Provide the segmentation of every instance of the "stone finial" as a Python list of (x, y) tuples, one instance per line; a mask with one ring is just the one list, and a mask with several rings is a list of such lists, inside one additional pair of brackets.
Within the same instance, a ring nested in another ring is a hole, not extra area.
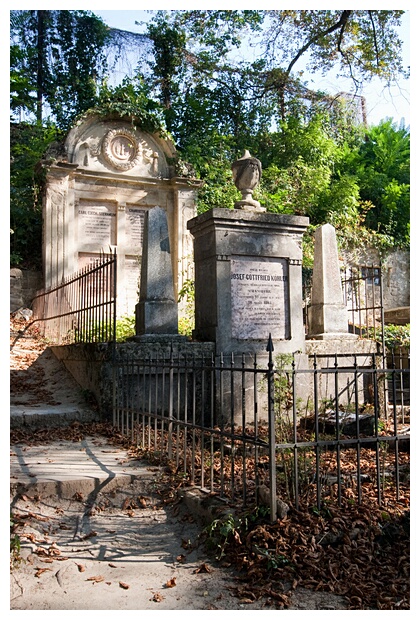
[(251, 156), (248, 150), (245, 150), (244, 155), (233, 163), (231, 167), (235, 185), (242, 195), (242, 200), (235, 202), (234, 208), (250, 211), (266, 212), (265, 208), (261, 206), (259, 202), (253, 199), (252, 195), (253, 191), (260, 181), (262, 172), (262, 168), (261, 163), (258, 159)]

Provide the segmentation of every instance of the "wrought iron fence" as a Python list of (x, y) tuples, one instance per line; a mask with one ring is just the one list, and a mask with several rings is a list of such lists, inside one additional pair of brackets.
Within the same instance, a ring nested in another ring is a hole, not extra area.
[[(357, 334), (361, 338), (378, 340), (382, 337), (384, 321), (383, 305), (382, 271), (380, 266), (372, 265), (364, 265), (360, 266), (347, 267), (343, 270), (341, 275), (343, 294), (343, 301), (348, 311), (348, 317), (349, 333)], [(303, 310), (306, 333), (308, 333), (308, 308), (311, 302), (312, 280), (312, 274), (311, 270), (306, 269), (304, 273), (303, 288)]]
[[(385, 493), (397, 499), (407, 490), (409, 436), (398, 400), (398, 385), (409, 372), (409, 368), (384, 369), (375, 353), (368, 358), (354, 355), (351, 361), (336, 356), (331, 365), (316, 355), (308, 367), (301, 367), (294, 357), (287, 365), (279, 366), (271, 350), (263, 363), (261, 357), (189, 358), (181, 355), (159, 356), (118, 364), (114, 424), (136, 442), (141, 451), (158, 454), (171, 460), (177, 472), (190, 483), (246, 506), (268, 504), (273, 521), (281, 508), (281, 502), (300, 508), (311, 506), (319, 508), (326, 502), (362, 502), (364, 497), (375, 495), (378, 505), (383, 503)], [(383, 400), (381, 385), (386, 381), (391, 385), (391, 406)]]
[(113, 254), (102, 254), (95, 258), (94, 262), (63, 281), (63, 283), (36, 296), (33, 300), (32, 305), (35, 321), (39, 322), (41, 331), (44, 337), (55, 344), (66, 344), (96, 342), (111, 342), (115, 340), (116, 330), (116, 282), (117, 272), (116, 263), (117, 259), (115, 251)]
[(356, 334), (363, 338), (369, 338), (377, 340), (383, 335), (384, 316), (383, 307), (382, 271), (380, 266), (375, 266), (361, 266), (348, 268), (344, 271), (342, 279), (344, 301), (347, 307), (349, 315), (349, 332)]

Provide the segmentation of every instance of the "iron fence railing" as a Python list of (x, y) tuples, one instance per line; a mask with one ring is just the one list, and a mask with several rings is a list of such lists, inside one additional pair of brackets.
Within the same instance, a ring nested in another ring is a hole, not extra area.
[[(375, 496), (378, 504), (383, 504), (385, 492), (399, 499), (402, 487), (406, 489), (409, 437), (398, 401), (399, 385), (409, 373), (409, 368), (383, 368), (377, 355), (373, 354), (367, 362), (355, 354), (350, 362), (337, 356), (329, 366), (322, 358), (313, 356), (310, 367), (299, 368), (294, 359), (288, 367), (278, 368), (272, 350), (264, 360), (248, 357), (190, 358), (181, 355), (159, 356), (117, 364), (114, 423), (122, 432), (128, 434), (141, 450), (158, 454), (171, 460), (179, 474), (193, 484), (246, 506), (259, 505), (264, 494), (274, 521), (279, 499), (298, 508), (311, 505), (320, 508), (324, 502), (363, 501), (364, 495)], [(381, 386), (386, 380), (389, 384), (390, 404), (383, 401)], [(298, 397), (305, 383), (305, 393), (310, 395), (304, 400)]]
[[(344, 268), (341, 273), (343, 300), (348, 312), (348, 332), (356, 334), (361, 338), (379, 340), (383, 337), (383, 328), (384, 322), (383, 303), (382, 271), (381, 266), (371, 265), (364, 265)], [(303, 311), (306, 334), (309, 330), (308, 319), (308, 308), (311, 302), (312, 280), (312, 270), (306, 269), (304, 273), (303, 286)]]
[(384, 323), (383, 304), (382, 271), (380, 266), (368, 266), (351, 267), (346, 269), (343, 273), (342, 281), (344, 300), (348, 310), (349, 316), (349, 332), (359, 335), (359, 337), (377, 340), (383, 337), (383, 327)]
[(102, 254), (97, 257), (92, 264), (87, 266), (74, 275), (67, 278), (59, 285), (38, 295), (33, 299), (32, 306), (34, 317), (32, 322), (39, 322), (41, 332), (45, 338), (55, 344), (66, 344), (96, 342), (110, 342), (115, 341), (116, 329), (116, 297), (117, 283), (116, 252), (112, 254)]

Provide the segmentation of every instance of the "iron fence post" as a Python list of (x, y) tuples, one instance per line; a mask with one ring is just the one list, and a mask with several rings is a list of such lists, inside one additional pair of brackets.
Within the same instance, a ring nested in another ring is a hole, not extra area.
[(271, 334), (270, 332), (267, 345), (267, 349), (269, 356), (267, 377), (268, 389), (268, 414), (269, 436), (269, 480), (270, 502), (270, 519), (273, 524), (277, 520), (277, 504), (276, 481), (276, 448), (275, 425), (274, 396), (274, 367), (272, 354), (274, 350)]

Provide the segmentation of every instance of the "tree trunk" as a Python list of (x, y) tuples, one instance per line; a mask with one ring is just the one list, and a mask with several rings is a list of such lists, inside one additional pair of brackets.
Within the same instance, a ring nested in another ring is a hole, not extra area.
[(37, 110), (36, 114), (38, 123), (42, 123), (43, 101), (43, 87), (44, 77), (43, 72), (45, 41), (45, 15), (46, 11), (42, 10), (38, 10), (37, 13)]

